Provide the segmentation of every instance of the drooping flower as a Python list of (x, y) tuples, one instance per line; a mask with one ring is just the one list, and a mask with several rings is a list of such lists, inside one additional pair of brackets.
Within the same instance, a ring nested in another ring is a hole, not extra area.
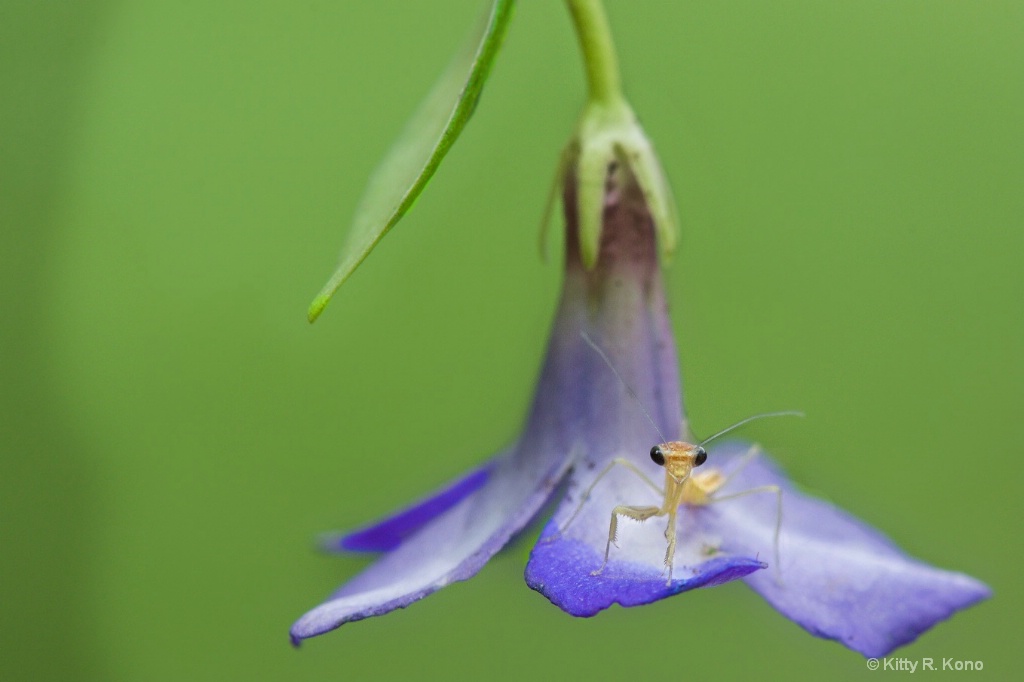
[[(468, 579), (551, 502), (559, 502), (526, 565), (526, 582), (572, 616), (591, 616), (613, 604), (636, 606), (692, 589), (742, 579), (780, 611), (813, 634), (835, 640), (868, 656), (881, 656), (910, 641), (941, 620), (989, 596), (989, 588), (966, 575), (937, 569), (904, 555), (889, 539), (851, 516), (794, 488), (764, 454), (743, 443), (725, 443), (707, 448), (701, 471), (678, 484), (704, 481), (707, 486), (684, 498), (676, 526), (623, 523), (616, 546), (609, 547), (611, 511), (621, 505), (647, 505), (650, 517), (665, 512), (657, 485), (642, 476), (660, 473), (647, 456), (653, 439), (694, 441), (684, 419), (675, 350), (659, 266), (659, 251), (667, 256), (675, 244), (675, 207), (654, 151), (619, 88), (619, 78), (607, 20), (597, 0), (568, 0), (587, 66), (589, 98), (563, 160), (560, 181), (565, 207), (565, 279), (537, 389), (520, 439), (486, 463), (414, 505), (368, 527), (332, 536), (324, 545), (331, 551), (380, 552), (380, 558), (292, 625), (293, 644), (351, 622), (404, 607), (453, 582)], [(311, 308), (310, 320), (320, 314), (331, 294), (407, 208), (473, 109), (511, 11), (510, 1), (496, 0), (465, 86), (452, 80), (461, 94), (450, 116), (438, 106), (441, 135), (433, 147), (397, 145), (369, 195), (377, 200), (401, 189), (398, 204), (382, 203), (384, 220), (363, 219), (352, 250)], [(411, 188), (391, 184), (395, 168), (419, 157), (409, 149), (427, 152), (424, 164), (414, 163)], [(674, 565), (666, 572), (666, 543), (675, 539)], [(414, 131), (426, 125), (418, 114)], [(622, 458), (629, 466), (610, 466)]]
[[(930, 567), (906, 556), (880, 533), (834, 507), (795, 490), (765, 455), (750, 459), (748, 445), (729, 443), (709, 447), (705, 469), (719, 470), (728, 480), (714, 496), (726, 497), (744, 490), (776, 485), (782, 492), (784, 510), (776, 548), (776, 496), (758, 493), (713, 504), (683, 507), (679, 519), (674, 571), (666, 577), (664, 524), (623, 522), (606, 566), (596, 575), (604, 557), (612, 508), (622, 504), (661, 504), (651, 486), (622, 466), (612, 470), (583, 501), (582, 494), (609, 463), (620, 456), (653, 477), (660, 473), (647, 455), (658, 431), (671, 439), (692, 439), (685, 426), (675, 350), (660, 271), (650, 186), (637, 171), (635, 151), (613, 138), (598, 192), (585, 193), (600, 200), (600, 224), (593, 267), (587, 268), (581, 255), (579, 184), (588, 181), (580, 171), (580, 155), (569, 154), (564, 185), (566, 227), (565, 274), (563, 288), (537, 390), (520, 439), (490, 461), (417, 504), (378, 523), (329, 540), (331, 550), (382, 552), (379, 559), (295, 623), (290, 632), (294, 643), (354, 621), (404, 607), (453, 582), (470, 578), (548, 503), (557, 490), (566, 492), (532, 552), (526, 571), (526, 582), (571, 615), (590, 616), (615, 603), (633, 607), (684, 591), (742, 579), (781, 612), (817, 636), (834, 639), (868, 656), (880, 656), (912, 640), (936, 623), (990, 595), (987, 586), (967, 576)], [(607, 363), (585, 340), (595, 339), (608, 357)], [(652, 157), (642, 157), (648, 168), (658, 168)]]

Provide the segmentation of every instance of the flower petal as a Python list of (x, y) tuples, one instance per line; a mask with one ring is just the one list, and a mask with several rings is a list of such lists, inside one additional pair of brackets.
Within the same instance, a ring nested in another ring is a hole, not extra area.
[(407, 538), (428, 523), (457, 504), (486, 483), (493, 467), (494, 462), (489, 462), (411, 506), (373, 524), (351, 532), (326, 534), (320, 541), (320, 545), (324, 550), (332, 552), (384, 552), (393, 550)]
[(660, 560), (664, 552), (663, 535), (660, 549), (651, 548), (655, 562), (611, 559), (598, 576), (591, 573), (601, 566), (603, 552), (580, 540), (561, 536), (556, 526), (550, 523), (532, 553), (526, 571), (526, 580), (529, 586), (545, 595), (551, 602), (571, 615), (589, 617), (616, 603), (626, 607), (646, 604), (694, 588), (717, 585), (746, 576), (767, 566), (758, 560), (739, 556), (717, 556), (691, 567), (676, 568), (672, 582), (667, 582), (664, 567)]
[(382, 614), (408, 605), (453, 582), (467, 579), (476, 573), (547, 500), (567, 469), (570, 459), (566, 454), (532, 458), (528, 461), (556, 464), (543, 469), (523, 465), (525, 459), (513, 450), (492, 460), (493, 472), (484, 485), (432, 520), (337, 591), (324, 603), (305, 614), (292, 627), (290, 633), (293, 644), (338, 627), (344, 623)]
[[(920, 634), (956, 612), (990, 596), (989, 588), (972, 577), (932, 567), (906, 555), (881, 533), (834, 506), (797, 491), (770, 461), (761, 455), (742, 469), (718, 494), (726, 495), (758, 486), (777, 485), (783, 490), (783, 517), (779, 548), (781, 565), (748, 577), (746, 583), (770, 602), (773, 607), (815, 635), (833, 639), (867, 656), (880, 657), (916, 639)], [(760, 494), (729, 500), (699, 510), (709, 530), (723, 537), (722, 550), (772, 557), (776, 510), (774, 496)], [(750, 447), (731, 443), (715, 448), (708, 460), (728, 472)]]

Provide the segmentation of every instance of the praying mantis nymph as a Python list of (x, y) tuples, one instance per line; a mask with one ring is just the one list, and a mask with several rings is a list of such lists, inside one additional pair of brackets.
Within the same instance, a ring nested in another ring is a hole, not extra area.
[(693, 469), (705, 464), (708, 455), (704, 445), (754, 420), (780, 416), (804, 416), (800, 411), (783, 411), (760, 414), (745, 418), (696, 444), (666, 439), (636, 394), (623, 379), (605, 353), (585, 332), (581, 332), (582, 338), (604, 361), (638, 404), (662, 442), (650, 449), (650, 456), (653, 462), (665, 470), (664, 488), (659, 488), (655, 482), (629, 460), (621, 457), (613, 460), (602, 470), (583, 494), (579, 506), (559, 531), (564, 532), (576, 517), (600, 480), (616, 466), (623, 466), (636, 474), (663, 499), (660, 506), (640, 506), (621, 504), (612, 509), (607, 543), (602, 565), (590, 574), (600, 576), (608, 562), (611, 545), (616, 542), (619, 516), (642, 522), (654, 517), (668, 516), (665, 534), (667, 548), (664, 560), (668, 577), (667, 584), (671, 584), (677, 538), (676, 528), (677, 516), (681, 506), (703, 506), (753, 494), (773, 493), (777, 498), (774, 540), (774, 561), (776, 580), (779, 581), (779, 539), (782, 515), (782, 490), (776, 485), (761, 486), (723, 496), (715, 495), (736, 474), (760, 453), (756, 445), (752, 447), (728, 476), (717, 470), (693, 473)]

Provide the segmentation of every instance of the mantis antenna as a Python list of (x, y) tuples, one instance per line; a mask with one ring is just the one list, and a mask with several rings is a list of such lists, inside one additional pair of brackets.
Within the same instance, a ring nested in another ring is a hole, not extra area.
[[(635, 401), (663, 443), (668, 441), (646, 408), (643, 402), (632, 388), (623, 378), (601, 347), (582, 329), (580, 335), (587, 345), (598, 354)], [(779, 411), (753, 415), (741, 420), (705, 439), (698, 444), (702, 446), (752, 421), (764, 418), (786, 416), (792, 416), (805, 417), (804, 413), (799, 411)]]
[(594, 350), (602, 359), (619, 381), (626, 389), (629, 394), (636, 402), (658, 435), (662, 442), (667, 442), (667, 440), (646, 408), (643, 402), (631, 387), (623, 378), (600, 346), (592, 340), (590, 336), (585, 331), (581, 330), (580, 335), (590, 348)]
[(748, 417), (724, 429), (705, 439), (698, 444), (702, 446), (726, 434), (743, 425), (755, 420), (771, 417), (790, 416), (804, 417), (805, 413), (798, 411), (776, 411), (778, 412), (762, 413)]

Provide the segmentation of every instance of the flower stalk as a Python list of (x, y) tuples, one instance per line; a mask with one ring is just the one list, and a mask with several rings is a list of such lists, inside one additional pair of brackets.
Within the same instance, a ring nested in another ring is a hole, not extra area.
[(613, 109), (625, 103), (621, 90), (621, 81), (617, 56), (606, 13), (600, 0), (566, 0), (583, 55), (588, 87), (588, 103)]

